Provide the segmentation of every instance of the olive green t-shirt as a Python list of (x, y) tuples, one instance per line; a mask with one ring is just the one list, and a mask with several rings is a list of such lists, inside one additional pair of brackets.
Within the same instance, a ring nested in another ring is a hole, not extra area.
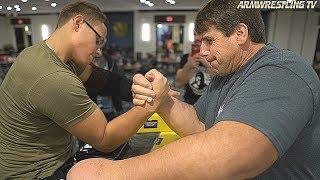
[(49, 176), (73, 155), (74, 142), (71, 134), (64, 129), (72, 126), (91, 115), (97, 107), (94, 102), (90, 100), (82, 83), (78, 76), (84, 69), (71, 61), (67, 63), (63, 63), (45, 43), (45, 41), (23, 50), (9, 71), (0, 88), (0, 179), (15, 178), (28, 179), (43, 178)]

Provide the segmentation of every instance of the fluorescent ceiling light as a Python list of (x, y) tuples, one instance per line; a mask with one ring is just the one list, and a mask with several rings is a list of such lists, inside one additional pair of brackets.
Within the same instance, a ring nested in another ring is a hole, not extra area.
[(54, 3), (51, 3), (52, 8), (53, 7), (56, 7), (57, 5), (57, 4), (53, 2)]

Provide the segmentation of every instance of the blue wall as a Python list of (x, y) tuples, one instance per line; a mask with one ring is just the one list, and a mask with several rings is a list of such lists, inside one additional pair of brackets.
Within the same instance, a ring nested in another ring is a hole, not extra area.
[[(107, 38), (107, 47), (116, 45), (115, 46), (123, 48), (133, 48), (133, 32), (134, 28), (133, 19), (133, 12), (107, 12), (109, 13), (105, 13), (108, 19), (109, 23)], [(115, 33), (115, 29), (121, 30), (117, 32), (116, 31)]]

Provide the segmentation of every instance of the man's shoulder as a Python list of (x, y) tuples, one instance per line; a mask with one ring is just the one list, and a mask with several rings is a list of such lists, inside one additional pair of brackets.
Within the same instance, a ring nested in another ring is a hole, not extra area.
[(279, 64), (285, 65), (290, 62), (293, 63), (301, 63), (307, 65), (308, 65), (308, 60), (304, 57), (288, 49), (282, 49), (275, 46), (271, 44), (268, 44), (263, 54), (264, 55), (260, 57), (263, 59), (267, 59), (269, 60), (265, 62), (271, 64), (276, 64), (281, 65)]
[(306, 58), (292, 51), (285, 49), (281, 49), (269, 44), (261, 54), (260, 58), (250, 66), (248, 67), (251, 69), (247, 70), (247, 74), (251, 74), (252, 72), (264, 67), (279, 68), (286, 69), (306, 81), (318, 81), (318, 77)]

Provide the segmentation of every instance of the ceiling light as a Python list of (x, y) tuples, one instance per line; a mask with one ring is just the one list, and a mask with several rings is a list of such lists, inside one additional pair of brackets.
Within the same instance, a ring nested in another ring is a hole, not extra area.
[(4, 7), (0, 6), (0, 10)]
[(16, 11), (19, 12), (22, 10), (20, 8), (16, 8)]
[(149, 3), (149, 7), (153, 7), (154, 5), (154, 3)]
[(8, 11), (11, 11), (12, 9), (11, 5), (10, 7), (9, 5), (7, 8)]
[(13, 6), (15, 7), (13, 8), (17, 8), (16, 9), (21, 7), (17, 4)]
[(53, 7), (56, 7), (57, 5), (57, 4), (53, 2), (54, 3), (51, 3), (52, 8)]
[(22, 0), (22, 2), (27, 2), (29, 0)]
[(31, 9), (34, 11), (38, 10), (37, 9), (37, 7), (33, 6)]
[(173, 0), (169, 3), (173, 5), (174, 3), (175, 5), (175, 1)]
[(140, 3), (145, 3), (147, 1), (145, 0), (140, 0)]
[(44, 1), (48, 1), (50, 0), (46, 0)]
[(146, 1), (145, 4), (148, 5), (151, 3), (150, 1)]

